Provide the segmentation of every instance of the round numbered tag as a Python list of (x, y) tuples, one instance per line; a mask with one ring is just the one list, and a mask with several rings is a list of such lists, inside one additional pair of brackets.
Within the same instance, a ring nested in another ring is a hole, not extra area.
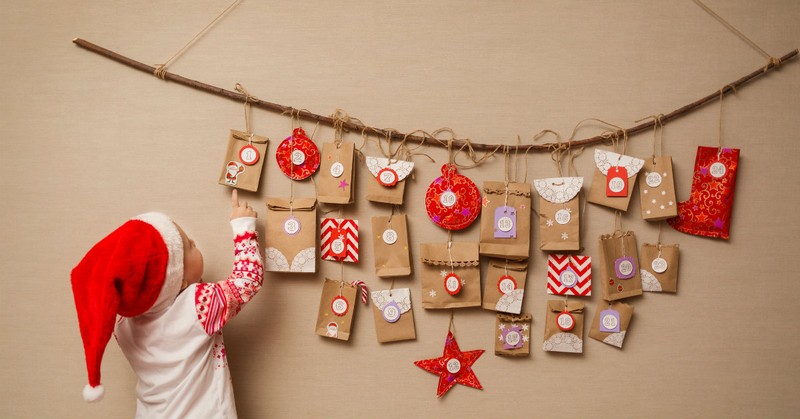
[(258, 162), (260, 156), (258, 150), (254, 146), (250, 145), (246, 145), (240, 149), (239, 154), (239, 158), (242, 163), (246, 165), (253, 165)]
[(455, 193), (448, 189), (448, 190), (444, 191), (440, 196), (440, 203), (444, 206), (449, 208), (455, 205), (457, 200)]
[(562, 285), (567, 288), (572, 288), (576, 286), (578, 282), (578, 277), (575, 272), (568, 268), (560, 273), (559, 278)]
[(344, 172), (344, 165), (340, 162), (337, 162), (333, 163), (330, 169), (330, 173), (334, 178), (338, 178), (341, 177)]
[(653, 260), (651, 264), (652, 269), (657, 273), (663, 273), (667, 270), (668, 266), (668, 265), (667, 261), (663, 258), (659, 257)]
[(507, 332), (505, 335), (505, 341), (506, 345), (511, 346), (515, 346), (515, 347), (519, 345), (521, 340), (521, 336), (519, 332), (518, 332), (514, 330)]
[(617, 193), (621, 192), (624, 188), (625, 182), (621, 177), (615, 177), (611, 179), (610, 179), (608, 183), (608, 187), (612, 192)]
[(504, 232), (508, 232), (513, 229), (513, 221), (511, 217), (507, 216), (503, 216), (498, 219), (497, 223), (497, 227), (500, 231)]
[(292, 216), (285, 221), (283, 227), (285, 232), (290, 235), (294, 235), (300, 231), (301, 226), (299, 221)]
[(654, 188), (659, 186), (662, 182), (662, 177), (659, 173), (655, 172), (651, 172), (647, 174), (646, 179), (646, 183), (649, 187)]
[(615, 262), (615, 272), (617, 277), (621, 279), (629, 279), (635, 276), (635, 265), (634, 261), (632, 257), (624, 256), (625, 257), (618, 258)]
[(347, 300), (342, 296), (337, 296), (332, 300), (331, 304), (331, 308), (333, 313), (338, 316), (344, 316), (348, 312), (349, 308), (349, 304)]
[(332, 240), (330, 248), (332, 253), (334, 255), (340, 256), (344, 255), (345, 251), (345, 243), (343, 239), (339, 238)]
[(393, 301), (391, 301), (383, 308), (382, 313), (385, 320), (390, 323), (394, 323), (398, 321), (401, 315), (401, 311), (397, 303)]
[(461, 367), (461, 364), (459, 360), (455, 358), (450, 358), (447, 362), (446, 366), (447, 370), (450, 374), (456, 374), (460, 371)]
[(395, 185), (399, 181), (399, 177), (397, 173), (392, 169), (387, 167), (380, 170), (377, 175), (377, 179), (382, 186), (390, 187)]
[(306, 159), (306, 157), (305, 153), (301, 150), (294, 149), (291, 153), (291, 160), (294, 165), (300, 165), (304, 163)]
[(566, 311), (562, 311), (556, 318), (559, 329), (563, 331), (568, 331), (572, 330), (575, 326), (575, 319), (570, 313)]
[(610, 330), (616, 329), (619, 323), (619, 322), (618, 318), (614, 315), (609, 313), (604, 315), (603, 314), (601, 321), (605, 329)]
[(461, 291), (462, 287), (461, 280), (459, 276), (452, 272), (445, 276), (444, 281), (444, 286), (446, 291), (451, 295), (457, 295)]
[(565, 209), (561, 209), (556, 212), (555, 216), (556, 222), (562, 225), (569, 223), (571, 219), (571, 213), (567, 210)]
[(390, 228), (388, 229), (387, 229), (383, 232), (382, 237), (383, 241), (388, 245), (390, 245), (394, 244), (398, 240), (398, 236), (396, 231)]
[(500, 293), (504, 295), (515, 290), (517, 288), (517, 284), (514, 278), (508, 275), (504, 275), (499, 278), (497, 286)]
[(710, 167), (710, 174), (715, 178), (720, 178), (724, 176), (727, 170), (726, 166), (723, 163), (719, 162), (714, 162)]

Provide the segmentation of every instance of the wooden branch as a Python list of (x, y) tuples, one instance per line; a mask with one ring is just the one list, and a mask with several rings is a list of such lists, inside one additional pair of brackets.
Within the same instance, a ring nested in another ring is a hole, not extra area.
[[(138, 70), (154, 75), (155, 67), (129, 58), (77, 37), (73, 42), (80, 47)], [(164, 79), (209, 93), (242, 102), (246, 99), (244, 94), (214, 86), (169, 72), (164, 72)], [(251, 105), (271, 111), (289, 114), (293, 113), (303, 119), (333, 126), (336, 119), (303, 110), (258, 99), (251, 99)], [(778, 63), (772, 62), (722, 87), (724, 95), (775, 69), (798, 55), (798, 50), (796, 49), (781, 56)], [(380, 128), (359, 125), (351, 122), (344, 122), (343, 128), (350, 131), (359, 132), (366, 129), (379, 136), (391, 135), (392, 138), (403, 139), (419, 143), (426, 142), (430, 145), (445, 146), (445, 142), (434, 141), (418, 135), (408, 135), (394, 131), (390, 133)], [(700, 99), (666, 114), (661, 119), (662, 123), (666, 123), (689, 113), (719, 98), (719, 89)], [(539, 152), (549, 151), (554, 144), (549, 143), (540, 145), (520, 144), (509, 144), (510, 151), (527, 150)], [(601, 143), (609, 140), (607, 136), (598, 136), (572, 141), (572, 146), (585, 146)], [(655, 122), (651, 120), (626, 129), (627, 134), (631, 136), (652, 128)], [(503, 144), (489, 144), (470, 142), (474, 151), (493, 151)], [(465, 145), (466, 140), (456, 139), (451, 144), (457, 149)], [(622, 131), (617, 132), (622, 137)]]

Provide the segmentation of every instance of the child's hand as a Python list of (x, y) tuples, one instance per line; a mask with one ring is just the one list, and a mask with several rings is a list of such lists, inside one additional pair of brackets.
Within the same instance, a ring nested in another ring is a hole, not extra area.
[(232, 220), (237, 218), (248, 217), (257, 217), (256, 211), (251, 208), (247, 202), (240, 203), (238, 197), (238, 193), (237, 189), (233, 189), (231, 197), (232, 209), (230, 219)]

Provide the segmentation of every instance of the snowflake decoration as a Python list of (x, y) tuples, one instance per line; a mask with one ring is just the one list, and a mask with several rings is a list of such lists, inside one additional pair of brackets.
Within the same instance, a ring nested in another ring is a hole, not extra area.
[(523, 335), (522, 338), (523, 342), (529, 342), (529, 337), (527, 335)]
[(504, 340), (502, 335), (499, 335), (498, 337), (499, 341), (503, 342)]
[(561, 235), (562, 240), (568, 240), (569, 238), (569, 237), (568, 233), (564, 232)]
[(526, 323), (522, 325), (522, 330), (524, 331), (528, 331), (529, 327), (530, 326)]
[(548, 227), (552, 227), (554, 225), (554, 221), (551, 219), (547, 219), (546, 222), (546, 226)]
[(498, 326), (499, 330), (504, 330), (506, 326), (504, 325), (506, 324), (502, 323)]
[(428, 293), (431, 298), (436, 298), (437, 294), (438, 293), (434, 290), (430, 290), (429, 293)]
[(466, 285), (466, 281), (465, 279), (461, 279), (460, 281), (463, 287), (464, 286)]
[(445, 270), (441, 270), (440, 272), (440, 276), (443, 278), (447, 276), (448, 272)]

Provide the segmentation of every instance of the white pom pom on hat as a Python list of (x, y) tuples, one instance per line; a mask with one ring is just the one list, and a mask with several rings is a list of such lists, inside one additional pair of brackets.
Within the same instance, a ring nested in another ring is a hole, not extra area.
[(93, 388), (90, 384), (86, 384), (83, 390), (83, 397), (85, 401), (90, 402), (96, 402), (102, 400), (104, 393), (104, 389), (103, 385), (99, 385)]

